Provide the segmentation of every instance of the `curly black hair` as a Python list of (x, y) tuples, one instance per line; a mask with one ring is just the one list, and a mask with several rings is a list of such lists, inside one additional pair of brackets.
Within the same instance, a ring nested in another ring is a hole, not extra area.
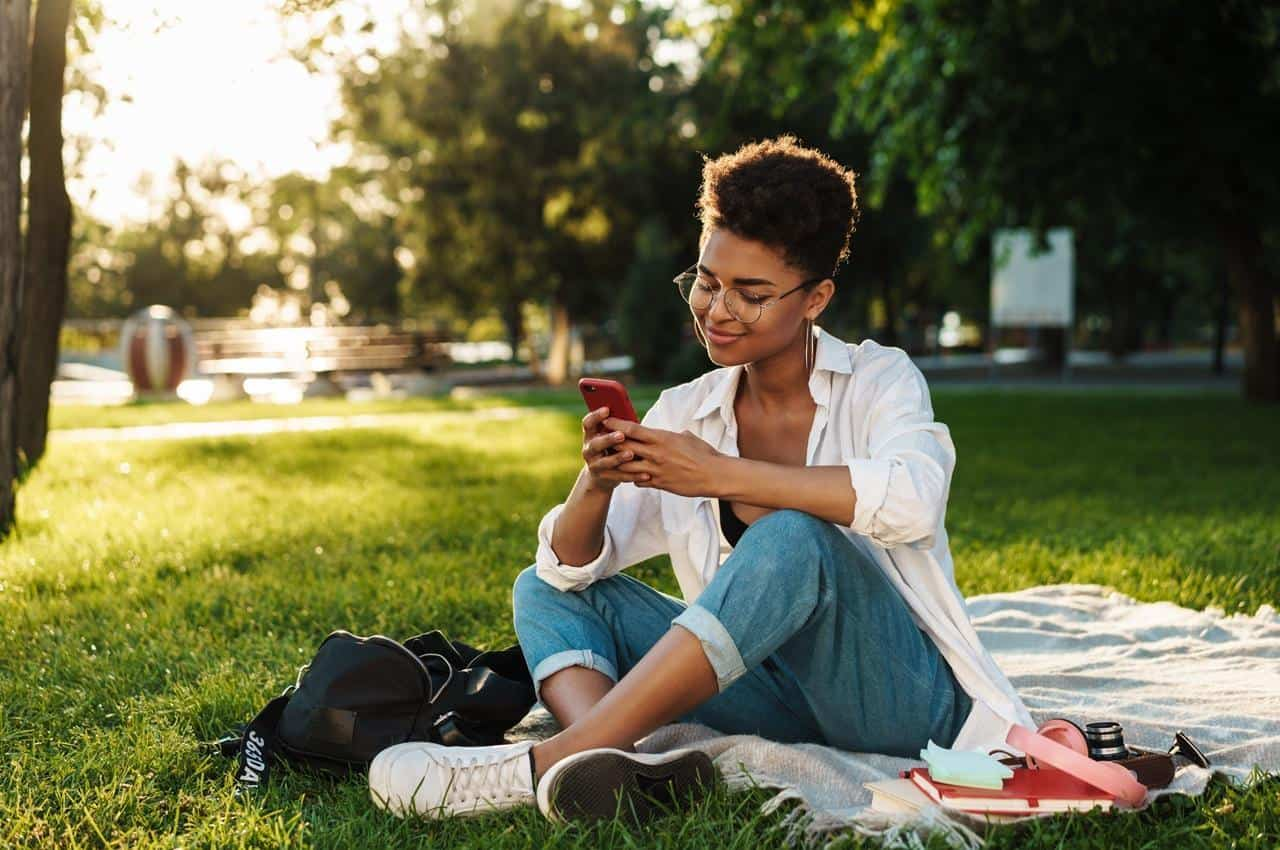
[(855, 174), (818, 150), (802, 146), (794, 135), (789, 133), (744, 145), (736, 151), (711, 160), (704, 155), (701, 193), (695, 205), (702, 223), (701, 247), (713, 229), (725, 229), (742, 238), (758, 241), (780, 252), (787, 264), (810, 277), (832, 276), (849, 255), (848, 245), (858, 217)]

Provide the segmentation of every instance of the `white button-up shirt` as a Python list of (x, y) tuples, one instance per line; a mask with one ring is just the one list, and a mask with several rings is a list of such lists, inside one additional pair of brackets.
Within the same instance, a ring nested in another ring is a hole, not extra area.
[[(807, 442), (806, 465), (846, 465), (856, 497), (852, 524), (837, 526), (853, 543), (869, 553), (904, 599), (915, 622), (934, 642), (975, 704), (951, 748), (986, 751), (998, 747), (1021, 754), (1004, 740), (1012, 722), (1036, 729), (1028, 710), (976, 634), (955, 581), (944, 518), (956, 454), (948, 426), (935, 420), (925, 377), (901, 348), (883, 346), (871, 340), (849, 345), (819, 327), (816, 361), (808, 386), (817, 408)], [(684, 600), (692, 603), (707, 585), (727, 554), (719, 527), (717, 499), (710, 496), (689, 497), (623, 482), (615, 488), (607, 515), (602, 550), (595, 560), (580, 566), (561, 564), (551, 546), (552, 532), (563, 502), (547, 512), (539, 524), (536, 574), (560, 590), (575, 591), (652, 556), (668, 553)], [(680, 432), (687, 429), (726, 455), (738, 456), (734, 400), (743, 365), (717, 368), (687, 383), (664, 390), (641, 422), (646, 426)]]

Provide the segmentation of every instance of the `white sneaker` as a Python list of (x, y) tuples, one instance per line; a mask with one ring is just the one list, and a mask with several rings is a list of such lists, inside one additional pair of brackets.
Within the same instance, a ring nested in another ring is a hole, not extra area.
[(605, 820), (620, 816), (634, 824), (640, 824), (690, 799), (705, 795), (719, 780), (718, 772), (708, 755), (696, 749), (680, 749), (654, 754), (643, 754), (608, 748), (580, 751), (553, 764), (538, 782), (536, 795), (539, 808), (548, 819), (558, 822), (574, 819)]
[(400, 817), (413, 814), (433, 819), (448, 815), (476, 815), (534, 803), (534, 782), (532, 762), (529, 752), (534, 744), (533, 740), (516, 743), (477, 747), (450, 747), (428, 742), (412, 742), (395, 745), (378, 752), (369, 767), (370, 794), (377, 805)]

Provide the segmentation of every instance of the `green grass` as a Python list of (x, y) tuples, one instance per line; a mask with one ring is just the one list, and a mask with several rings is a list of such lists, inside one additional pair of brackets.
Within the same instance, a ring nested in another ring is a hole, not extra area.
[[(750, 848), (782, 844), (781, 815), (759, 816), (767, 791), (715, 795), (692, 816), (667, 818), (636, 834), (614, 823), (590, 829), (551, 826), (533, 810), (443, 823), (402, 822), (372, 807), (364, 784), (283, 772), (263, 799), (246, 803), (233, 797), (230, 764), (204, 754), (197, 744), (244, 720), (288, 682), (327, 631), (338, 628), (405, 636), (432, 626), (486, 645), (510, 641), (510, 583), (532, 559), (537, 519), (566, 494), (580, 462), (574, 392), (509, 398), (532, 406), (520, 421), (481, 421), (418, 401), (387, 410), (427, 409), (380, 429), (164, 442), (51, 443), (50, 453), (19, 493), (20, 534), (0, 546), (0, 742), (8, 762), (0, 776), (0, 847), (647, 847)], [(1064, 581), (1100, 582), (1141, 599), (1249, 611), (1280, 598), (1280, 414), (1219, 396), (1099, 393), (1005, 393), (935, 392), (938, 417), (951, 426), (959, 457), (947, 519), (961, 590), (973, 594)], [(1203, 798), (1165, 797), (1144, 813), (1071, 815), (993, 833), (989, 847), (1274, 847), (1280, 840), (1280, 776), (1272, 775), (1246, 793), (1216, 781)], [(110, 422), (119, 425), (244, 411), (154, 405), (112, 410)], [(641, 578), (676, 593), (665, 556), (633, 568)], [(367, 406), (311, 402), (305, 412), (365, 412)], [(59, 427), (102, 425), (65, 410), (54, 409)]]

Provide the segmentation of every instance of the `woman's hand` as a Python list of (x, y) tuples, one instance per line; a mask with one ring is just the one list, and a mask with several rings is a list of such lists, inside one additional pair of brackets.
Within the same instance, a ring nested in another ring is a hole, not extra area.
[(619, 418), (607, 418), (604, 422), (605, 427), (622, 432), (626, 438), (616, 444), (619, 450), (632, 452), (636, 458), (620, 464), (616, 467), (618, 472), (648, 476), (634, 480), (637, 487), (654, 487), (683, 496), (716, 495), (719, 479), (717, 467), (724, 455), (708, 443), (687, 430), (680, 432), (651, 428)]
[[(600, 426), (609, 414), (607, 406), (590, 411), (582, 420), (583, 434), (583, 446), (582, 453), (590, 479), (591, 488), (610, 493), (620, 483), (631, 481), (638, 484), (649, 476), (632, 471), (620, 471), (619, 466), (634, 459), (633, 449), (619, 450), (610, 455), (607, 451), (622, 442), (625, 436), (622, 431), (599, 431)], [(614, 422), (626, 422), (619, 419)]]

